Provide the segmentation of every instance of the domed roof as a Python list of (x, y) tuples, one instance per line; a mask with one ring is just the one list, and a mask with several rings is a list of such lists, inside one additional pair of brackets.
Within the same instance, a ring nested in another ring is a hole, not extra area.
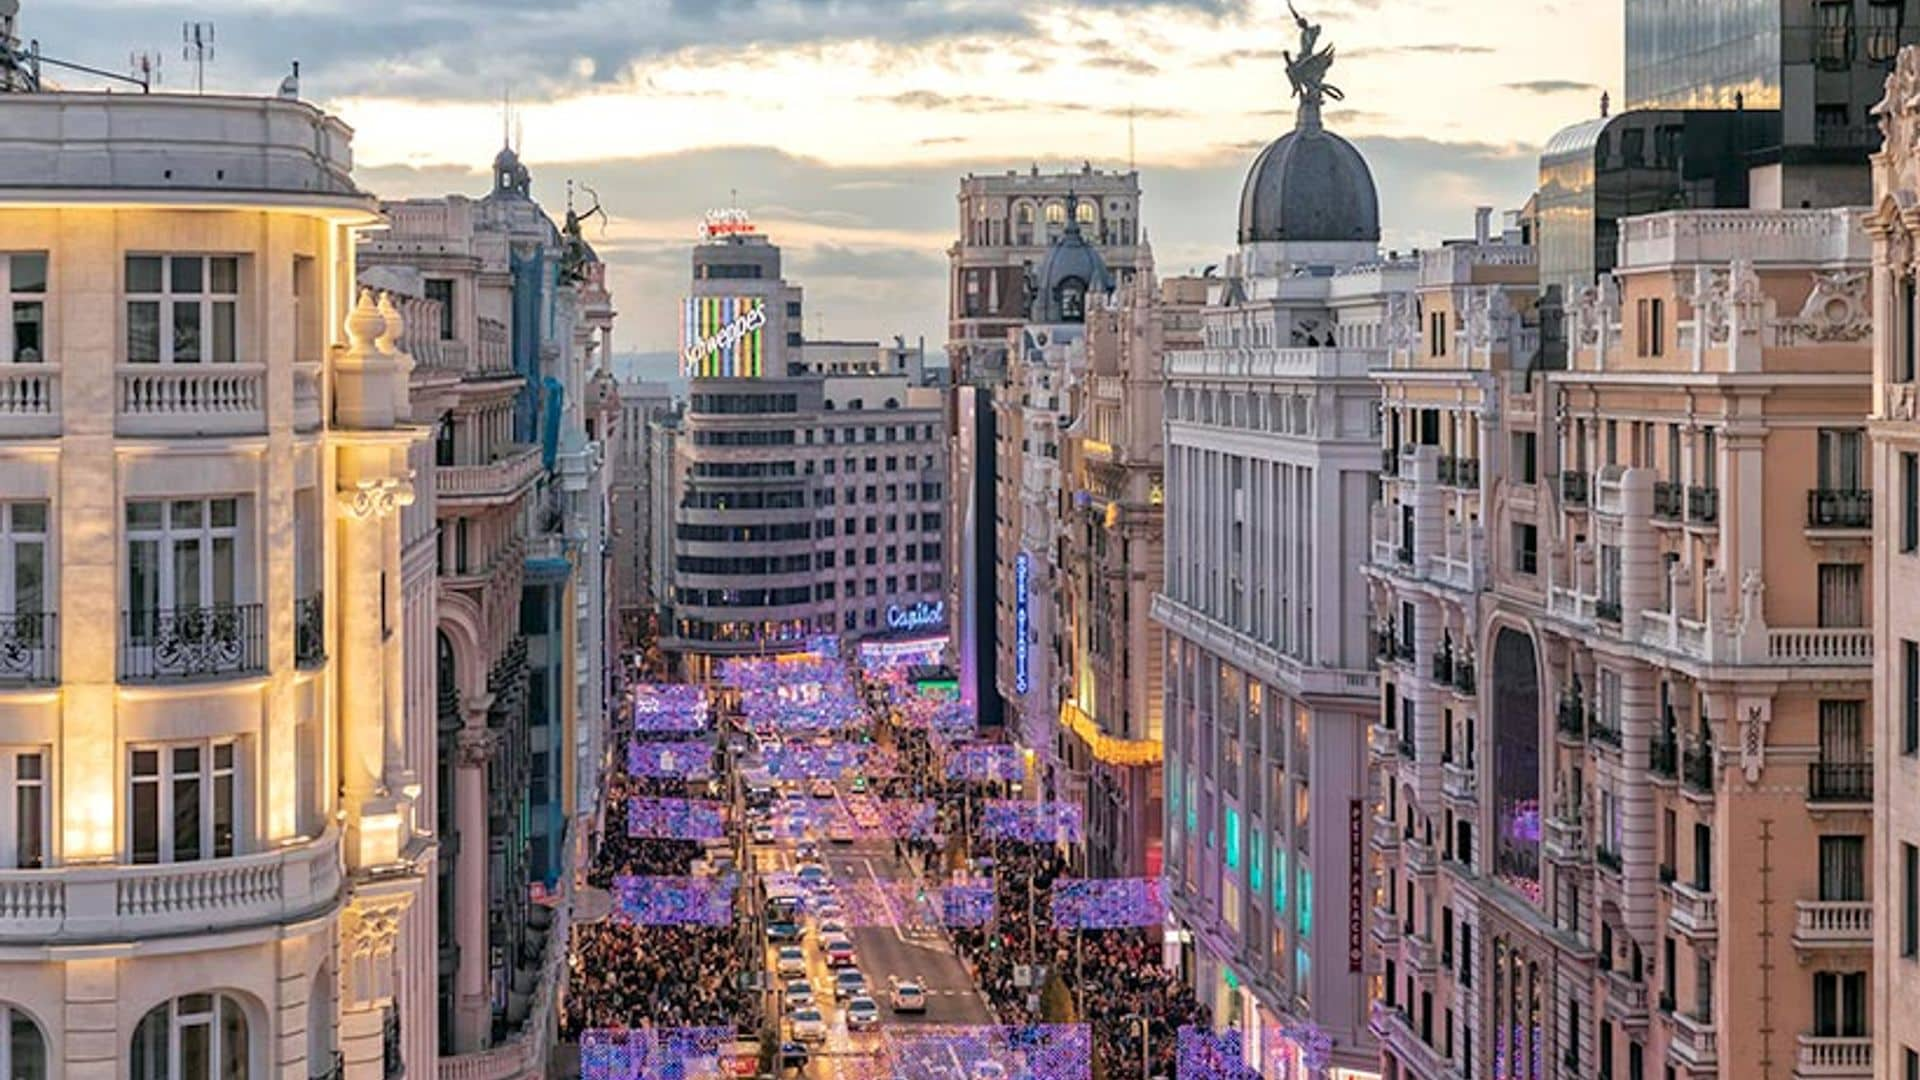
[(1043, 324), (1084, 322), (1085, 302), (1089, 295), (1111, 292), (1114, 281), (1100, 253), (1081, 233), (1074, 199), (1069, 198), (1067, 228), (1052, 244), (1033, 284), (1029, 315), (1032, 322)]
[(1239, 220), (1239, 242), (1378, 242), (1381, 236), (1378, 195), (1369, 167), (1359, 151), (1341, 137), (1304, 118), (1301, 126), (1268, 145), (1255, 162), (1244, 185)]

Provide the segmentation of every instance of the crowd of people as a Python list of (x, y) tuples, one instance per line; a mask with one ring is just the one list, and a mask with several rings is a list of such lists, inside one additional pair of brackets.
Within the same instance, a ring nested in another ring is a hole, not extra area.
[[(633, 925), (615, 912), (598, 921), (574, 924), (568, 986), (561, 1018), (562, 1038), (575, 1041), (584, 1030), (656, 1027), (732, 1027), (744, 1033), (756, 1028), (760, 995), (742, 988), (743, 952), (736, 926), (674, 925)], [(684, 796), (686, 782), (674, 779), (636, 778), (615, 770), (608, 779), (605, 806), (612, 809), (597, 841), (586, 877), (589, 887), (610, 890), (616, 878), (627, 876), (688, 876), (701, 853), (698, 842), (628, 836), (624, 810), (633, 795)]]
[[(1154, 1076), (1175, 1076), (1178, 1029), (1205, 1023), (1204, 1011), (1183, 979), (1161, 965), (1155, 935), (1143, 929), (1065, 931), (1052, 926), (1049, 900), (1054, 882), (1070, 873), (1064, 859), (1053, 848), (1000, 842), (987, 849), (996, 886), (997, 920), (986, 927), (955, 929), (954, 942), (1004, 1024), (1025, 1025), (1065, 1020), (1049, 1007), (1040, 985), (1016, 986), (1015, 966), (1044, 965), (1049, 977), (1056, 977), (1075, 1006), (1074, 1019), (1090, 1023), (1094, 1057), (1107, 1076), (1133, 1075), (1145, 1053)], [(1146, 1047), (1131, 1017), (1147, 1017)]]

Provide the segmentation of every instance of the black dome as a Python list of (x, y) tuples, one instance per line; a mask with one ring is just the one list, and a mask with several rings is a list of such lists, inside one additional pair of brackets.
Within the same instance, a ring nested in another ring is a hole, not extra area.
[(1270, 144), (1255, 161), (1243, 189), (1239, 222), (1239, 242), (1378, 242), (1381, 236), (1377, 190), (1365, 159), (1348, 141), (1316, 124), (1305, 124)]
[(1113, 290), (1113, 280), (1101, 254), (1082, 234), (1072, 199), (1068, 207), (1069, 220), (1065, 232), (1053, 242), (1033, 284), (1029, 316), (1034, 323), (1047, 324), (1084, 322), (1087, 299)]

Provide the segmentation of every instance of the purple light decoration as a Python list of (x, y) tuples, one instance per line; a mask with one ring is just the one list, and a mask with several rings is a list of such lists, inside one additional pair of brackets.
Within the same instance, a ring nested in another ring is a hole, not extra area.
[(875, 1059), (883, 1068), (873, 1075), (895, 1080), (932, 1080), (982, 1074), (981, 1065), (990, 1062), (999, 1067), (996, 1073), (1012, 1080), (1090, 1080), (1093, 1042), (1088, 1024), (1049, 1024), (1028, 1026), (963, 1026), (941, 1025), (883, 1027), (883, 1044)]
[(1259, 1080), (1259, 1073), (1244, 1063), (1241, 1047), (1241, 1033), (1233, 1028), (1216, 1034), (1190, 1026), (1181, 1026), (1176, 1035), (1177, 1077), (1181, 1080)]
[(935, 833), (937, 821), (936, 806), (930, 801), (900, 800), (879, 800), (879, 825), (870, 830), (877, 836), (919, 839), (931, 839)]
[(704, 687), (688, 684), (642, 684), (634, 688), (633, 707), (634, 730), (644, 732), (689, 733), (705, 730), (708, 710)]
[[(895, 927), (902, 929), (931, 929), (943, 926), (981, 926), (992, 922), (995, 906), (993, 887), (987, 883), (941, 886), (925, 886), (906, 881), (844, 883), (820, 891), (806, 905), (816, 911), (829, 902), (840, 907), (843, 921), (851, 928)], [(803, 891), (796, 881), (769, 882), (768, 893)]]
[(729, 925), (733, 918), (733, 897), (735, 882), (731, 876), (717, 879), (705, 878), (622, 876), (614, 878), (613, 885), (616, 918), (633, 925)]
[(628, 774), (635, 777), (656, 778), (704, 779), (712, 775), (713, 746), (697, 741), (637, 742), (629, 743), (627, 769)]
[(837, 743), (834, 747), (786, 746), (763, 751), (762, 760), (770, 776), (780, 779), (838, 779), (850, 775), (864, 775), (870, 777), (885, 777), (894, 775), (897, 767), (897, 757), (893, 752), (882, 748)]
[(1503, 825), (1507, 835), (1513, 840), (1536, 845), (1540, 843), (1542, 835), (1542, 823), (1538, 800), (1525, 800), (1513, 804), (1513, 808)]
[(720, 1057), (722, 1048), (730, 1045), (736, 1036), (730, 1027), (695, 1028), (590, 1029), (581, 1033), (581, 1080), (688, 1080), (721, 1075)]
[(1076, 804), (1060, 802), (1032, 802), (1021, 800), (991, 800), (984, 805), (981, 821), (982, 834), (988, 838), (1027, 843), (1080, 842), (1083, 831), (1081, 807)]
[(725, 838), (725, 804), (713, 801), (634, 796), (629, 799), (628, 830), (629, 837), (689, 840), (711, 840)]
[(1055, 927), (1075, 929), (1107, 929), (1161, 925), (1165, 921), (1166, 909), (1160, 878), (1120, 878), (1116, 879), (1088, 879), (1055, 881), (1052, 892), (1052, 917)]
[(996, 895), (992, 882), (954, 883), (941, 889), (942, 921), (949, 927), (978, 927), (992, 923), (996, 914)]
[(1023, 758), (1018, 748), (1009, 745), (983, 744), (963, 747), (952, 752), (948, 757), (946, 773), (949, 779), (975, 782), (998, 781), (1008, 782), (1021, 780), (1025, 775)]
[(1317, 1025), (1309, 1021), (1297, 1021), (1285, 1024), (1268, 1024), (1262, 1030), (1263, 1059), (1279, 1061), (1283, 1068), (1278, 1074), (1284, 1080), (1295, 1080), (1294, 1069), (1297, 1063), (1300, 1069), (1299, 1080), (1317, 1076), (1330, 1064), (1332, 1052), (1332, 1037)]

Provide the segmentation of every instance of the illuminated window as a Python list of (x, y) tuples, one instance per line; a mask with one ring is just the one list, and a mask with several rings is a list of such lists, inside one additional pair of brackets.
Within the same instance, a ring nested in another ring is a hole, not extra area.
[(9, 316), (0, 325), (0, 355), (16, 363), (38, 363), (44, 361), (47, 275), (47, 257), (45, 253), (17, 253), (0, 258), (0, 297)]
[(1092, 224), (1096, 217), (1096, 208), (1092, 203), (1082, 202), (1076, 206), (1076, 220), (1082, 224)]
[(1231, 806), (1225, 810), (1225, 832), (1226, 864), (1229, 869), (1238, 869), (1241, 861), (1240, 851), (1241, 827), (1239, 812)]
[(201, 993), (185, 995), (154, 1008), (141, 1021), (134, 1034), (130, 1053), (132, 1080), (246, 1080), (251, 1074), (251, 1054), (247, 1018), (238, 1000), (226, 994)]
[(235, 852), (237, 746), (232, 739), (158, 745), (135, 745), (129, 750), (128, 860), (137, 864), (180, 862), (232, 856)]
[[(0, 783), (12, 796), (0, 801), (0, 867), (19, 869), (37, 869), (44, 866), (48, 844), (48, 754), (44, 748), (0, 750)], [(1, 1069), (0, 1075), (13, 1075)]]
[(1296, 926), (1299, 933), (1303, 938), (1311, 937), (1313, 917), (1312, 871), (1303, 864), (1299, 869), (1297, 912)]
[(1048, 225), (1057, 225), (1064, 224), (1066, 217), (1065, 205), (1061, 203), (1055, 202), (1047, 204), (1045, 211), (1045, 219)]

